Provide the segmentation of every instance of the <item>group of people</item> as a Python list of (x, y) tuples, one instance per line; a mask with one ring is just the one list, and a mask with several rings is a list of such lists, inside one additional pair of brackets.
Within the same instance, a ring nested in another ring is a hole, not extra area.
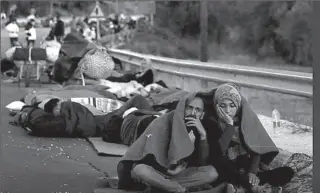
[(251, 109), (235, 85), (228, 83), (222, 85), (215, 89), (206, 93), (200, 93), (191, 94), (181, 99), (174, 110), (154, 120), (150, 124), (131, 146), (118, 164), (119, 188), (136, 188), (140, 184), (146, 185), (151, 192), (192, 192), (196, 187), (205, 189), (212, 193), (217, 192), (237, 193), (241, 192), (260, 193), (268, 193), (279, 192), (282, 186), (289, 182), (295, 173), (291, 167), (271, 169), (268, 166), (278, 153), (278, 150)]
[[(27, 23), (25, 26), (25, 30), (27, 47), (34, 47), (35, 43), (37, 39), (37, 34), (35, 26), (36, 25), (35, 16), (30, 14), (27, 18)], [(15, 17), (11, 17), (6, 26), (5, 25), (5, 29), (8, 31), (10, 40), (11, 46), (12, 47), (20, 45), (19, 40), (19, 34), (20, 30), (19, 26)], [(60, 16), (57, 16), (55, 21), (52, 21), (51, 26), (51, 30), (48, 36), (49, 37), (53, 38), (60, 43), (61, 43), (62, 40), (65, 34), (65, 28), (64, 23), (60, 18)]]
[(247, 192), (254, 193), (281, 193), (281, 187), (290, 181), (295, 173), (291, 167), (283, 167), (272, 169), (268, 166), (280, 152), (265, 130), (236, 85), (227, 83), (208, 91), (192, 93), (182, 91), (174, 104), (153, 104), (146, 98), (140, 95), (133, 96), (118, 109), (103, 115), (95, 115), (86, 107), (80, 103), (53, 98), (45, 102), (43, 111), (63, 119), (60, 123), (65, 124), (65, 131), (70, 136), (84, 137), (101, 136), (108, 142), (127, 144), (129, 148), (118, 164), (118, 189), (138, 189), (143, 188), (151, 192), (174, 192), (178, 193), (191, 192), (199, 190), (210, 192), (233, 193)]
[[(19, 32), (20, 30), (16, 18), (12, 17), (9, 21), (5, 28), (8, 31), (10, 40), (11, 46), (12, 47), (19, 45), (20, 45), (19, 40)], [(33, 18), (28, 18), (28, 21), (25, 27), (26, 41), (28, 47), (33, 47), (37, 38), (37, 36), (35, 26), (35, 19)]]

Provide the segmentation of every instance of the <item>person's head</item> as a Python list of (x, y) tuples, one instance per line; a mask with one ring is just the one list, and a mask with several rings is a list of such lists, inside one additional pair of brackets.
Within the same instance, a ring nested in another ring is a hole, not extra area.
[(191, 117), (199, 119), (202, 119), (204, 115), (204, 102), (201, 98), (196, 96), (187, 103), (185, 109), (185, 117)]
[(241, 96), (238, 87), (235, 85), (230, 83), (226, 83), (219, 86), (215, 92), (213, 100), (214, 100), (214, 102), (215, 108), (217, 104), (221, 109), (223, 111), (231, 117), (234, 118), (237, 114), (237, 113), (241, 106)]
[(60, 20), (60, 15), (57, 15), (56, 18), (56, 20)]
[(52, 113), (56, 116), (60, 115), (61, 102), (62, 102), (61, 100), (57, 98), (52, 98), (54, 99), (50, 99), (44, 106), (44, 111), (48, 113)]

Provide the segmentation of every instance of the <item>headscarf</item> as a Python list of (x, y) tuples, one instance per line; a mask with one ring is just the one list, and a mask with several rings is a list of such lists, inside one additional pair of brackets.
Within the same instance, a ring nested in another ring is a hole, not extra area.
[(214, 95), (214, 104), (220, 104), (222, 100), (227, 99), (231, 100), (236, 106), (238, 111), (239, 107), (240, 109), (241, 103), (241, 96), (239, 90), (237, 86), (231, 83), (227, 83), (220, 85), (217, 89)]

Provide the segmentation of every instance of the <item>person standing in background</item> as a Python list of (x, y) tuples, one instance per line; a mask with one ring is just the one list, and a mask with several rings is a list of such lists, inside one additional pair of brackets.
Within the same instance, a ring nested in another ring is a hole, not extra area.
[(71, 28), (71, 33), (77, 33), (78, 32), (77, 28), (77, 24), (78, 22), (75, 15), (74, 17), (73, 15), (73, 17), (70, 24)]
[(35, 20), (36, 20), (36, 16), (35, 15), (36, 11), (35, 8), (31, 8), (30, 13), (30, 14), (27, 18), (28, 21)]
[(27, 36), (27, 46), (30, 47), (34, 47), (37, 36), (36, 33), (35, 24), (35, 20), (33, 19), (31, 19), (30, 22), (29, 21), (26, 27), (26, 31), (25, 32)]
[(64, 22), (61, 20), (59, 15), (56, 17), (57, 21), (55, 25), (54, 33), (54, 37), (55, 36), (57, 41), (60, 43), (62, 42), (62, 38), (64, 37), (65, 29)]
[(5, 25), (8, 25), (12, 20), (16, 18), (15, 15), (16, 15), (16, 11), (17, 7), (15, 3), (14, 5), (11, 6), (8, 13), (8, 20), (9, 18), (8, 23), (7, 21)]
[(15, 18), (12, 18), (9, 22), (5, 27), (6, 30), (8, 31), (11, 45), (11, 47), (14, 47), (18, 41), (19, 33), (19, 25), (18, 27), (17, 22)]

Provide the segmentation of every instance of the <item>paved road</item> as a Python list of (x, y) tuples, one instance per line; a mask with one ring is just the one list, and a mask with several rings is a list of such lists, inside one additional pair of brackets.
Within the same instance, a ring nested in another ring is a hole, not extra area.
[[(29, 89), (19, 88), (16, 84), (6, 83), (1, 83), (1, 107), (0, 152), (0, 193), (51, 193), (55, 192), (84, 193), (92, 192), (95, 181), (97, 177), (102, 176), (106, 173), (112, 175), (116, 175), (116, 165), (119, 158), (105, 157), (98, 156), (88, 143), (84, 140), (78, 139), (38, 138), (28, 136), (24, 130), (10, 125), (9, 122), (12, 118), (8, 114), (8, 110), (4, 108), (7, 104), (15, 100), (19, 100)], [(1, 54), (8, 48), (9, 40), (5, 32), (1, 29)], [(47, 34), (48, 29), (38, 29), (38, 35), (39, 39)], [(19, 40), (23, 41), (23, 31)], [(34, 89), (36, 85), (32, 84), (30, 89)], [(43, 85), (44, 88), (50, 85)]]
[(96, 177), (103, 176), (105, 172), (111, 175), (116, 174), (116, 163), (119, 158), (111, 157), (101, 157), (97, 155), (86, 141), (81, 139), (43, 138), (39, 138), (28, 136), (24, 130), (10, 125), (9, 122), (11, 118), (5, 108), (7, 104), (14, 100), (19, 100), (27, 90), (23, 88), (19, 89), (16, 84), (4, 83), (1, 86), (1, 138), (0, 178), (0, 192), (7, 193), (24, 193), (81, 192), (85, 193), (92, 192)]

